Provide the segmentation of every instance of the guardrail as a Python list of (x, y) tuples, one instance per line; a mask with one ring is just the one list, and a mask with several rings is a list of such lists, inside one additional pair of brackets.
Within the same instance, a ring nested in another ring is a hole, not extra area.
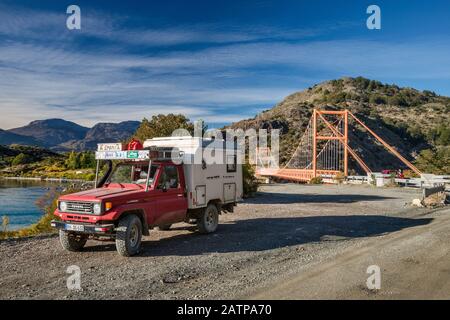
[[(446, 191), (450, 191), (450, 176), (444, 175), (425, 175), (420, 178), (394, 178), (394, 182), (405, 187), (422, 188), (420, 189), (437, 187), (443, 185)], [(372, 178), (367, 176), (348, 176), (347, 181), (351, 183), (369, 183)], [(376, 173), (373, 175), (377, 178), (392, 179), (391, 175), (378, 173)]]

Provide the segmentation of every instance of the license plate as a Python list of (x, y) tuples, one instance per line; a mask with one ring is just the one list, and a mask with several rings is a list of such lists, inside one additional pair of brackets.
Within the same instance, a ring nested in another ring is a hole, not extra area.
[(73, 231), (79, 231), (83, 232), (84, 230), (84, 226), (82, 225), (66, 224), (66, 230)]

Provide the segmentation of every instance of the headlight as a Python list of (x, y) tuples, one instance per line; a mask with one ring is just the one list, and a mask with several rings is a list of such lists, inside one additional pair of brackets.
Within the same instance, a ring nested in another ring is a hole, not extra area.
[(95, 203), (93, 206), (93, 213), (97, 215), (100, 215), (102, 211), (102, 208), (101, 203)]
[(63, 201), (62, 200), (59, 204), (59, 211), (63, 212), (67, 211), (67, 203)]

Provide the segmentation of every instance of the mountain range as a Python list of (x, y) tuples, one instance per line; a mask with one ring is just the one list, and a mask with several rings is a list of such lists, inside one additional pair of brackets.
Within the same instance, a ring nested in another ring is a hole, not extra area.
[(121, 141), (127, 139), (132, 135), (140, 125), (140, 121), (126, 121), (118, 123), (99, 123), (90, 128), (79, 125), (73, 122), (60, 119), (48, 119), (46, 120), (37, 120), (32, 122), (25, 126), (8, 130), (0, 130), (0, 145), (8, 145), (15, 144), (37, 146), (57, 151), (68, 151), (95, 150), (97, 143), (114, 142)]

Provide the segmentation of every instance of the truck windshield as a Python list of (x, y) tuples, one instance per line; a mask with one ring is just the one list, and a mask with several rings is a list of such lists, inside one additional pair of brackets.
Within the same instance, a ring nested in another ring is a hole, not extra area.
[[(127, 183), (138, 184), (145, 184), (147, 179), (148, 171), (148, 165), (142, 164), (125, 163), (121, 163), (116, 166), (109, 180), (109, 183), (116, 183), (123, 184)], [(151, 165), (149, 185), (153, 185), (154, 181), (155, 175), (159, 166), (157, 165)]]

